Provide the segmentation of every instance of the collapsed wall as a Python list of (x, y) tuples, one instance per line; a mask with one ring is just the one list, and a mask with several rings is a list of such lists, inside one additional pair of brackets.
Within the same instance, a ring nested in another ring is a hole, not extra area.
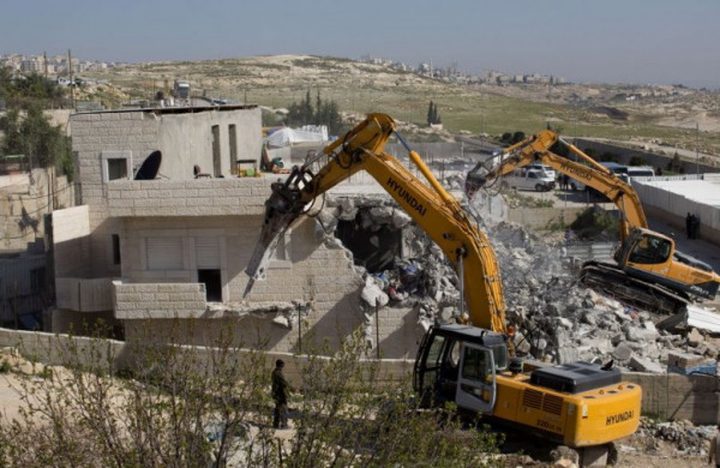
[[(550, 243), (517, 224), (503, 220), (504, 209), (501, 197), (482, 194), (465, 207), (474, 213), (491, 240), (500, 265), (507, 307), (507, 320), (518, 327), (515, 343), (519, 354), (551, 362), (561, 363), (579, 360), (605, 363), (611, 360), (621, 367), (640, 371), (663, 372), (670, 352), (683, 352), (714, 359), (718, 352), (696, 332), (689, 336), (656, 329), (656, 314), (625, 305), (614, 299), (584, 287), (577, 282), (572, 260), (567, 254), (562, 243)], [(384, 310), (414, 310), (412, 316), (417, 322), (415, 340), (434, 323), (445, 323), (457, 320), (459, 297), (456, 272), (439, 249), (389, 197), (354, 196), (329, 198), (324, 208), (316, 217), (320, 234), (327, 237), (337, 236), (352, 251), (365, 283), (361, 296), (361, 305), (365, 311), (365, 333), (369, 343), (375, 342), (373, 309), (377, 306)], [(413, 344), (408, 340), (402, 347), (411, 348)]]

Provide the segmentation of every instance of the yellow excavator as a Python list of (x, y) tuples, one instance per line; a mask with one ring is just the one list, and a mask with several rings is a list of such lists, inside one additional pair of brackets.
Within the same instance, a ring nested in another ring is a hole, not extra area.
[(522, 362), (508, 358), (503, 289), (496, 256), (487, 236), (470, 220), (458, 201), (443, 188), (420, 157), (397, 135), (409, 152), (409, 158), (426, 180), (427, 184), (415, 176), (394, 157), (384, 151), (384, 146), (395, 130), (395, 122), (388, 115), (375, 113), (342, 137), (325, 148), (321, 156), (326, 161), (316, 174), (310, 170), (313, 160), (293, 169), (287, 179), (272, 184), (272, 194), (267, 201), (263, 228), (256, 248), (246, 270), (251, 279), (249, 285), (264, 277), (266, 263), (277, 242), (291, 224), (302, 215), (314, 199), (361, 169), (369, 173), (437, 244), (457, 271), (461, 299), (466, 303), (471, 326), (455, 324), (434, 326), (426, 334), (418, 351), (414, 369), (414, 387), (421, 401), (428, 405), (455, 402), (460, 409), (484, 415), (576, 448), (592, 447), (593, 451), (602, 450), (614, 441), (632, 434), (638, 428), (641, 405), (641, 389), (637, 384), (622, 382), (619, 369), (581, 362), (540, 367), (524, 372)]
[[(691, 300), (712, 299), (716, 296), (720, 282), (720, 277), (708, 264), (678, 251), (673, 239), (650, 229), (638, 195), (631, 185), (551, 130), (545, 130), (507, 148), (500, 154), (487, 161), (479, 163), (468, 173), (466, 181), (466, 192), (470, 197), (479, 189), (496, 183), (503, 176), (534, 163), (542, 163), (596, 190), (615, 203), (621, 215), (620, 224), (620, 243), (614, 254), (615, 264), (595, 261), (585, 262), (580, 273), (581, 280), (589, 286), (613, 295), (626, 302), (651, 310), (668, 313), (680, 312)], [(562, 145), (578, 159), (561, 156), (551, 150), (557, 144)]]

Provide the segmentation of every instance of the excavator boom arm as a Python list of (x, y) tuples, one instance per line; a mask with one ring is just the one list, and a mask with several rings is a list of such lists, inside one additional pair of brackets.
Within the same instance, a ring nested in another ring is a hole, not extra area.
[(410, 157), (427, 179), (429, 186), (410, 172), (394, 157), (383, 151), (383, 147), (395, 128), (394, 121), (386, 114), (370, 114), (367, 119), (341, 139), (325, 148), (324, 152), (330, 159), (315, 176), (306, 167), (295, 168), (286, 182), (273, 184), (273, 193), (266, 203), (266, 215), (263, 231), (255, 253), (246, 271), (254, 279), (262, 276), (268, 250), (274, 247), (275, 241), (294, 220), (301, 216), (306, 205), (319, 196), (360, 170), (366, 171), (383, 187), (443, 251), (462, 276), (464, 298), (467, 305), (471, 324), (498, 332), (505, 332), (505, 305), (497, 260), (487, 235), (470, 222), (458, 202), (443, 189), (414, 151), (410, 151)]
[[(626, 182), (621, 179), (608, 169), (595, 161), (575, 146), (561, 139), (558, 134), (550, 130), (544, 130), (538, 134), (508, 148), (501, 154), (498, 161), (493, 161), (494, 166), (486, 169), (486, 173), (481, 176), (475, 176), (476, 170), (471, 171), (469, 178), (475, 177), (482, 186), (489, 180), (506, 175), (518, 169), (536, 162), (540, 162), (575, 180), (579, 181), (603, 194), (615, 204), (623, 216), (621, 224), (621, 238), (625, 239), (633, 227), (648, 228), (648, 223), (637, 192)], [(576, 161), (553, 153), (550, 149), (559, 140), (583, 162)]]

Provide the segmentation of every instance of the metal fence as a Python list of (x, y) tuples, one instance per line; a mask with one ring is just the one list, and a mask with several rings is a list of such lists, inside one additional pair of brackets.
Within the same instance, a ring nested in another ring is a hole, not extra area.
[(616, 245), (614, 242), (571, 242), (565, 244), (566, 254), (568, 256), (583, 262), (589, 260), (610, 261)]

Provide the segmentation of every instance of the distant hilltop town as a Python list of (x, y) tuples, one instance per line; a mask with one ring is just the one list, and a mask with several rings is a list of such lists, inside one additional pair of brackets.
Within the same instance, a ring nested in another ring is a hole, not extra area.
[(366, 55), (359, 58), (361, 62), (387, 66), (399, 70), (409, 72), (414, 72), (420, 75), (449, 82), (464, 83), (481, 83), (494, 85), (517, 84), (549, 84), (553, 85), (570, 84), (565, 78), (551, 75), (546, 75), (534, 73), (530, 74), (508, 74), (497, 71), (490, 71), (484, 74), (468, 74), (459, 71), (456, 63), (446, 67), (434, 67), (432, 62), (426, 63), (420, 63), (417, 67), (413, 67), (404, 63), (390, 59), (381, 57), (374, 57)]
[[(50, 77), (58, 77), (68, 76), (72, 73), (79, 73), (106, 70), (122, 64), (118, 62), (108, 62), (92, 60), (85, 60), (64, 55), (58, 55), (48, 56), (44, 54), (35, 55), (9, 54), (7, 55), (0, 55), (0, 66), (4, 66), (9, 67), (12, 71), (20, 73), (33, 73), (44, 74)], [(67, 65), (72, 63), (72, 69)]]

